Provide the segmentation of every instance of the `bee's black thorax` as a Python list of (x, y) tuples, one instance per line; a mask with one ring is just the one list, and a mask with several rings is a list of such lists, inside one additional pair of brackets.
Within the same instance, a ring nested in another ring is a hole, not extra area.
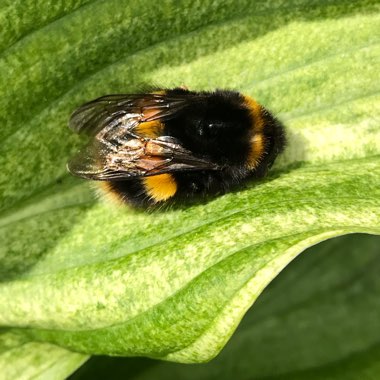
[(169, 119), (165, 121), (165, 126), (164, 133), (168, 135), (176, 138), (188, 149), (197, 155), (206, 157), (219, 165), (238, 166), (243, 165), (249, 152), (250, 147), (249, 142), (249, 136), (251, 132), (252, 121), (249, 110), (244, 107), (244, 99), (239, 93), (230, 91), (217, 91), (212, 93), (199, 93), (198, 97), (190, 98), (186, 107), (177, 114), (175, 118)]

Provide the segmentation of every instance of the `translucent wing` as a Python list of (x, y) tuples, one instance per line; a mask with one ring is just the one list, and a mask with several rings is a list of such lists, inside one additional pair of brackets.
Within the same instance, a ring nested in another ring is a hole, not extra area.
[(114, 181), (137, 177), (142, 177), (171, 172), (201, 170), (220, 170), (221, 167), (201, 157), (196, 157), (189, 151), (181, 146), (177, 140), (171, 137), (164, 136), (156, 139), (128, 138), (120, 138), (116, 137), (112, 140), (95, 140), (68, 163), (68, 169), (72, 174), (86, 179), (99, 180), (110, 180)]
[(161, 119), (163, 120), (173, 116), (186, 105), (186, 100), (193, 95), (168, 95), (164, 93), (148, 93), (144, 94), (117, 94), (104, 96), (87, 103), (78, 108), (72, 115), (70, 119), (69, 125), (71, 129), (78, 133), (86, 133), (93, 136), (106, 127), (118, 124), (123, 123), (126, 128), (132, 128), (137, 123)]

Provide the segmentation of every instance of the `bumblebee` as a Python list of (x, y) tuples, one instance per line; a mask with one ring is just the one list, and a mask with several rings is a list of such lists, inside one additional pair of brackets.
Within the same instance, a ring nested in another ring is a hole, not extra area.
[(75, 132), (88, 134), (91, 138), (90, 143), (68, 163), (68, 170), (74, 175), (87, 179), (102, 181), (102, 188), (121, 201), (132, 205), (145, 207), (173, 200), (225, 193), (248, 178), (264, 177), (278, 155), (283, 151), (286, 142), (284, 126), (270, 112), (251, 98), (234, 91), (222, 90), (196, 92), (181, 88), (173, 88), (138, 94), (121, 94), (107, 95), (84, 104), (72, 114), (69, 125)]

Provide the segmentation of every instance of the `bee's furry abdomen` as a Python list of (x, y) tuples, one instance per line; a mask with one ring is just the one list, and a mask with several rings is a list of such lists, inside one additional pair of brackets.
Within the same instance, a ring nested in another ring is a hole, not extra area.
[(129, 180), (103, 182), (101, 188), (115, 199), (123, 203), (130, 204), (134, 206), (144, 206), (153, 205), (161, 202), (166, 201), (176, 195), (178, 186), (176, 180), (172, 174), (165, 173), (157, 175), (131, 179)]
[(283, 152), (285, 148), (287, 142), (286, 138), (285, 129), (282, 123), (270, 112), (263, 107), (262, 110), (262, 117), (264, 121), (265, 129), (264, 127), (263, 132), (265, 139), (265, 146), (266, 153), (262, 161), (262, 166), (268, 169), (272, 166), (277, 156)]
[[(161, 175), (127, 180), (102, 182), (101, 189), (107, 194), (120, 203), (128, 204), (137, 207), (147, 207), (166, 202), (186, 200), (196, 197), (202, 198), (203, 196), (224, 194), (240, 183), (236, 170), (232, 170), (229, 174), (228, 168), (226, 172), (216, 171), (184, 172), (180, 172), (169, 174), (171, 184), (168, 188), (167, 178), (159, 178), (166, 175)], [(241, 177), (245, 177), (246, 173), (241, 173)]]
[(117, 200), (122, 203), (127, 204), (138, 207), (142, 206), (146, 206), (150, 204), (149, 198), (146, 193), (143, 185), (140, 179), (136, 178), (136, 179), (117, 181), (111, 181), (103, 182), (102, 190), (107, 193)]

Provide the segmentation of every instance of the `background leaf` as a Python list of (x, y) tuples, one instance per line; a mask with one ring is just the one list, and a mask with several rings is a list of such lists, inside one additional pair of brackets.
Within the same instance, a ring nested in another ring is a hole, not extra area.
[[(277, 273), (305, 248), (331, 237), (352, 232), (379, 233), (380, 200), (380, 150), (378, 65), (380, 52), (377, 30), (380, 19), (378, 1), (256, 1), (201, 1), (130, 2), (109, 0), (57, 2), (55, 6), (38, 3), (1, 2), (0, 14), (6, 32), (1, 35), (0, 76), (0, 135), (2, 143), (0, 147), (0, 228), (1, 248), (0, 325), (13, 329), (2, 336), (5, 342), (9, 335), (38, 346), (44, 355), (47, 342), (88, 354), (140, 355), (182, 362), (208, 361), (222, 349), (246, 311)], [(140, 82), (153, 82), (165, 86), (186, 85), (193, 89), (235, 88), (254, 97), (278, 114), (288, 127), (289, 146), (269, 178), (259, 183), (250, 183), (234, 193), (204, 202), (149, 214), (115, 207), (94, 200), (88, 184), (67, 176), (65, 165), (67, 159), (83, 142), (66, 128), (68, 115), (80, 103), (105, 93), (133, 91)], [(17, 366), (22, 362), (20, 349), (20, 354), (10, 356)], [(73, 354), (78, 364), (86, 357)]]
[(14, 334), (5, 330), (0, 333), (0, 361), (1, 375), (2, 379), (54, 379), (65, 378), (69, 375), (79, 366), (87, 360), (87, 356), (82, 354), (70, 352), (53, 344), (33, 342), (28, 341), (18, 334)]

